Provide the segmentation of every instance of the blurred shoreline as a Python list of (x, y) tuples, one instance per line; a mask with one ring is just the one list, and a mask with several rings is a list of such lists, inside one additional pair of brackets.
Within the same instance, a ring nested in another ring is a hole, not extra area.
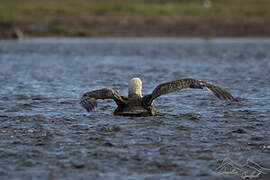
[[(119, 24), (112, 25), (104, 23), (104, 24), (98, 23), (100, 24), (94, 24), (87, 27), (83, 27), (85, 28), (84, 32), (76, 31), (76, 28), (68, 30), (64, 32), (51, 32), (50, 30), (34, 31), (28, 29), (23, 26), (18, 26), (23, 33), (27, 37), (78, 37), (202, 37), (206, 38), (219, 37), (270, 37), (270, 23), (267, 29), (268, 31), (265, 30), (265, 24), (247, 25), (241, 25), (237, 24), (229, 26), (222, 26), (217, 23), (213, 23), (206, 28), (199, 24), (188, 24), (182, 23), (171, 25), (163, 24), (161, 23), (153, 25), (150, 25), (146, 23), (142, 24), (137, 24), (133, 23), (128, 25), (119, 23)], [(11, 33), (14, 33), (14, 29), (12, 25), (8, 24), (0, 24), (0, 39), (8, 39), (12, 38)], [(43, 28), (49, 29), (49, 27), (45, 27)]]
[(108, 37), (202, 37), (206, 38), (219, 37), (270, 37), (270, 2), (266, 0), (259, 0), (255, 1), (249, 0), (221, 0), (217, 1), (203, 0), (199, 1), (193, 0), (188, 1), (184, 0), (150, 0), (146, 2), (141, 0), (114, 0), (116, 1), (102, 0), (98, 1), (94, 0), (56, 0), (58, 1), (49, 0), (45, 2), (41, 0), (29, 0), (25, 2), (18, 0), (9, 1), (3, 0), (0, 7), (0, 39), (7, 39), (19, 37), (23, 32), (23, 37)]

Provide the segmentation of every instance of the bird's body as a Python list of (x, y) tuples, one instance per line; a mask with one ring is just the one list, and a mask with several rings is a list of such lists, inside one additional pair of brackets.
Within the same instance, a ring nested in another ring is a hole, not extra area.
[(153, 105), (154, 100), (158, 97), (162, 95), (170, 93), (185, 88), (190, 88), (203, 89), (204, 87), (211, 92), (220, 99), (227, 100), (235, 100), (231, 94), (219, 87), (206, 82), (192, 79), (183, 79), (161, 84), (156, 87), (151, 94), (143, 96), (142, 93), (142, 81), (138, 78), (132, 78), (129, 84), (129, 92), (128, 97), (120, 96), (118, 92), (111, 88), (105, 88), (98, 90), (88, 92), (83, 95), (80, 102), (83, 107), (88, 111), (93, 110), (97, 105), (96, 99), (113, 99), (118, 106), (114, 112), (114, 115), (131, 116), (152, 116), (156, 115), (156, 111)]
[(123, 106), (118, 106), (116, 110), (114, 111), (114, 115), (129, 116), (152, 116), (156, 115), (156, 111), (154, 107), (152, 105), (150, 106), (143, 106), (142, 98), (138, 99), (128, 99), (127, 101), (127, 105)]

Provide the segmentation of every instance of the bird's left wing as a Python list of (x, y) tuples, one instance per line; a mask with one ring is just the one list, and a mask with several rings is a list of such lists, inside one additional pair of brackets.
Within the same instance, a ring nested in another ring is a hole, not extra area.
[(147, 95), (143, 97), (143, 104), (146, 106), (148, 106), (152, 104), (153, 102), (153, 100), (162, 95), (177, 91), (185, 88), (194, 88), (201, 89), (205, 88), (211, 92), (217, 97), (220, 99), (225, 100), (232, 100), (234, 99), (232, 95), (223, 89), (219, 87), (203, 81), (192, 79), (180, 79), (182, 80), (178, 80), (161, 84), (156, 87), (153, 91), (152, 94)]
[(81, 98), (80, 103), (88, 112), (92, 110), (96, 107), (97, 107), (97, 103), (96, 99), (113, 99), (116, 103), (118, 106), (122, 106), (126, 104), (127, 103), (124, 97), (120, 96), (118, 92), (115, 90), (111, 88), (104, 88), (102, 89), (96, 90), (84, 93), (82, 97)]

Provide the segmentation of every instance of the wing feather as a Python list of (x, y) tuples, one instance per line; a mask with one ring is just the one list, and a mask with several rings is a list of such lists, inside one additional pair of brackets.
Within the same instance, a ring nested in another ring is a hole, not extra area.
[(178, 80), (161, 84), (156, 87), (153, 91), (152, 94), (147, 95), (143, 97), (143, 104), (146, 106), (148, 106), (152, 104), (153, 102), (153, 100), (162, 95), (177, 91), (186, 88), (194, 88), (201, 89), (205, 88), (212, 93), (218, 98), (224, 100), (234, 100), (233, 96), (229, 93), (223, 89), (219, 87), (203, 81), (192, 79), (180, 79), (182, 80)]
[(81, 98), (80, 103), (88, 112), (94, 110), (97, 106), (97, 99), (113, 99), (116, 103), (118, 106), (122, 106), (126, 104), (124, 97), (120, 96), (118, 92), (115, 90), (111, 88), (104, 88), (102, 89), (96, 90), (84, 93), (82, 97)]

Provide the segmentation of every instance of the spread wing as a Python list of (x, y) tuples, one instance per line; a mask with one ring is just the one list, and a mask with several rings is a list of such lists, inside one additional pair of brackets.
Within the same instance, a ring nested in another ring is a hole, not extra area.
[(154, 99), (155, 99), (160, 96), (166, 94), (183, 89), (184, 88), (194, 88), (201, 89), (205, 88), (211, 92), (218, 98), (224, 100), (234, 100), (233, 96), (229, 93), (223, 89), (219, 87), (203, 81), (192, 79), (180, 79), (182, 80), (178, 80), (161, 84), (156, 87), (153, 91), (152, 94), (144, 96), (143, 99), (143, 104), (146, 106), (148, 106), (152, 104)]
[(126, 102), (125, 98), (119, 95), (117, 91), (111, 88), (102, 88), (104, 89), (96, 90), (84, 93), (82, 97), (81, 98), (80, 103), (88, 112), (92, 110), (97, 107), (97, 99), (113, 99), (116, 103), (118, 106), (122, 106), (126, 104)]

